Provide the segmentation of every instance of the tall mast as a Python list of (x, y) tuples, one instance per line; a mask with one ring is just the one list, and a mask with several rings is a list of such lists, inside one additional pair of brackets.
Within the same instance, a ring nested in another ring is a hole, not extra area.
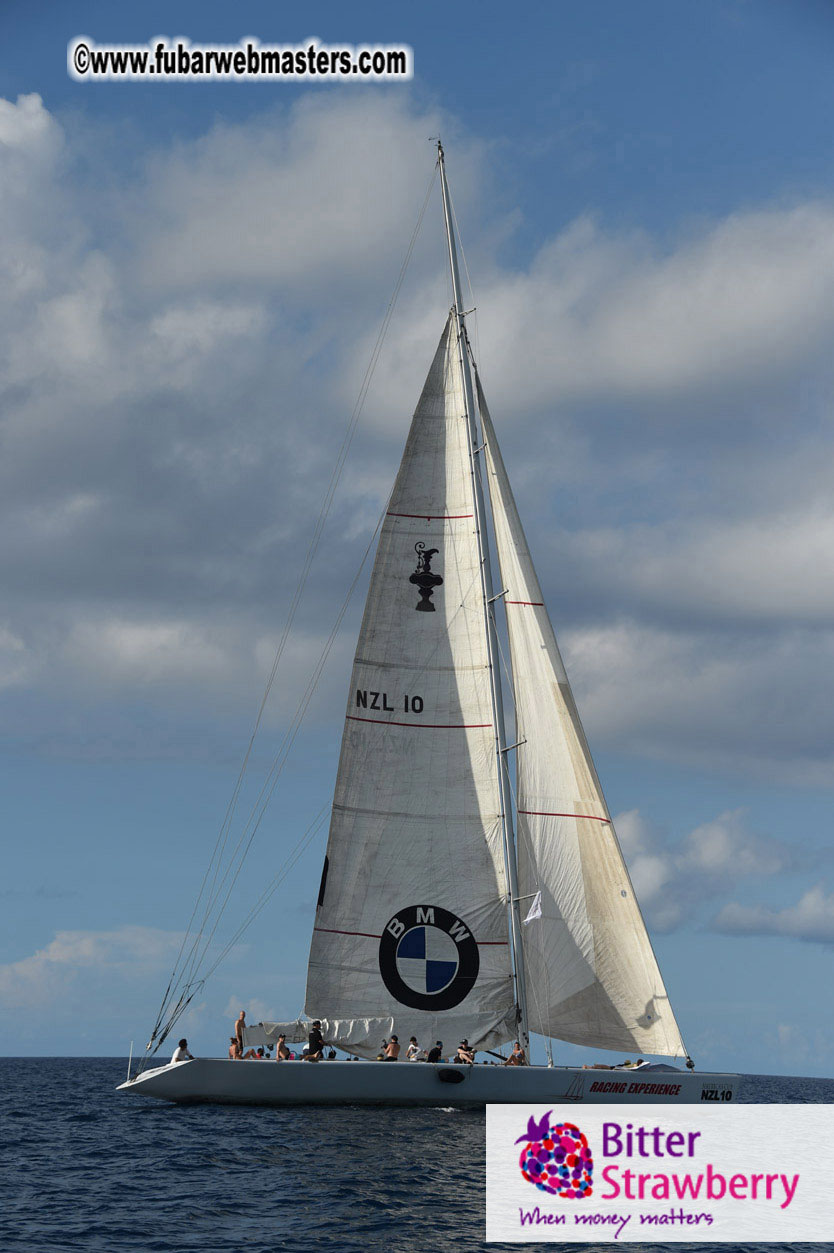
[(516, 997), (520, 1018), (520, 1037), (529, 1062), (529, 1032), (518, 892), (517, 865), (511, 806), (502, 690), (499, 662), (500, 658), (493, 605), (494, 599), (480, 457), (483, 446), (479, 433), (472, 381), (469, 345), (461, 293), (459, 270), (442, 143), (438, 139), (438, 159), (444, 215), (453, 289), (453, 310), (457, 325), (457, 340), (464, 387), (464, 396), (469, 437), (471, 474), (473, 481), (483, 600), (490, 668), (490, 681), (499, 787), (504, 855), (511, 901), (510, 907), (513, 965)]

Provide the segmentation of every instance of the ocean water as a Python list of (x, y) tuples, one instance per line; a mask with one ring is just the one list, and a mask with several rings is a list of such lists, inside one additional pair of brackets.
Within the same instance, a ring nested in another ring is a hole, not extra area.
[[(127, 1073), (124, 1059), (0, 1059), (0, 1253), (254, 1253), (332, 1251), (336, 1253), (422, 1253), (530, 1248), (554, 1250), (558, 1245), (484, 1244), (484, 1118), (481, 1112), (434, 1109), (266, 1109), (201, 1106), (180, 1107), (114, 1092)], [(747, 1079), (741, 1099), (752, 1102), (834, 1102), (834, 1081), (754, 1076)], [(831, 1244), (737, 1246), (758, 1253), (776, 1253), (778, 1249), (831, 1250)], [(703, 1244), (626, 1246), (630, 1250), (731, 1249)]]

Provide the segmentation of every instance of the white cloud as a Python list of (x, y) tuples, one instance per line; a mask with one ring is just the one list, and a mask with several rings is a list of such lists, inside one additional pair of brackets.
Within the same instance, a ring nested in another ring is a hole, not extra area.
[(633, 612), (704, 624), (771, 623), (782, 625), (828, 624), (834, 615), (834, 513), (829, 500), (817, 497), (816, 484), (809, 483), (807, 492), (789, 507), (780, 507), (778, 502), (765, 511), (761, 501), (743, 517), (714, 516), (676, 521), (663, 527), (640, 524), (632, 527), (590, 528), (574, 534), (563, 532), (549, 542), (551, 554), (556, 550), (586, 588), (604, 589)]
[[(432, 156), (425, 139), (439, 128), (438, 114), (413, 110), (405, 96), (366, 94), (330, 99), (310, 93), (288, 111), (277, 111), (241, 125), (216, 124), (208, 134), (189, 145), (180, 144), (154, 156), (149, 169), (139, 256), (142, 281), (164, 287), (187, 288), (230, 282), (289, 289), (305, 306), (349, 282), (363, 288), (377, 283), (377, 273), (398, 264), (425, 191)], [(471, 144), (465, 146), (458, 174), (462, 196), (471, 181)], [(426, 162), (414, 161), (414, 153), (426, 153)]]
[[(0, 104), (0, 176), (10, 192), (0, 207), (0, 355), (4, 456), (0, 469), (0, 571), (5, 597), (0, 681), (48, 698), (78, 691), (154, 702), (165, 713), (208, 691), (253, 705), (299, 571), (319, 502), (431, 170), (428, 135), (439, 131), (438, 114), (409, 95), (367, 92), (361, 96), (307, 95), (295, 106), (158, 148), (126, 174), (84, 184), (70, 158), (80, 154), (95, 172), (97, 154), (75, 129), (64, 134), (37, 96)], [(832, 605), (834, 524), (825, 482), (828, 381), (820, 346), (834, 320), (834, 211), (823, 203), (742, 213), (689, 230), (661, 245), (645, 234), (607, 232), (587, 218), (555, 231), (524, 270), (501, 260), (513, 209), (491, 210), (497, 174), (487, 145), (455, 136), (453, 187), (480, 309), (479, 353), (496, 419), (516, 452), (528, 530), (556, 617), (566, 616), (566, 654), (590, 733), (616, 746), (699, 764), (829, 782), (834, 728)], [(286, 688), (295, 690), (365, 546), (357, 537), (373, 525), (448, 304), (437, 221), (424, 230), (299, 620)], [(796, 416), (769, 397), (777, 383), (794, 390), (811, 373), (818, 395), (786, 450), (752, 453), (725, 436), (724, 426), (761, 433)], [(650, 421), (621, 431), (623, 401), (650, 411)], [(689, 482), (691, 449), (698, 449), (698, 491)]]
[(743, 879), (772, 876), (790, 867), (794, 858), (791, 851), (774, 839), (748, 831), (743, 811), (728, 811), (692, 830), (684, 838), (674, 842), (664, 838), (643, 819), (637, 809), (617, 815), (614, 823), (629, 869), (637, 897), (652, 926), (659, 931), (671, 931), (693, 917), (705, 902), (718, 898)]
[(100, 682), (129, 686), (175, 681), (184, 684), (216, 678), (223, 671), (224, 649), (197, 626), (184, 622), (133, 622), (121, 620), (98, 620), (76, 624), (67, 642), (63, 657), (79, 672), (97, 676)]
[(634, 753), (681, 761), (722, 771), (739, 771), (765, 777), (776, 769), (783, 781), (829, 786), (834, 758), (834, 707), (827, 680), (834, 662), (834, 632), (794, 629), (769, 634), (665, 629), (627, 621), (566, 631), (563, 637), (566, 664), (592, 743), (617, 744)]
[(161, 972), (172, 963), (182, 938), (181, 934), (142, 926), (126, 925), (114, 931), (93, 931), (73, 930), (59, 931), (45, 948), (15, 962), (0, 966), (0, 1003), (8, 1010), (26, 1010), (45, 1006), (55, 999), (63, 1001), (72, 994), (72, 985), (79, 976), (91, 971), (128, 978)]
[(541, 250), (526, 274), (496, 275), (478, 286), (481, 337), (489, 347), (490, 375), (498, 379), (497, 397), (506, 406), (550, 405), (592, 397), (672, 396), (694, 388), (716, 393), (721, 386), (742, 381), (755, 385), (783, 371), (787, 364), (820, 353), (830, 336), (834, 314), (834, 211), (825, 204), (738, 214), (661, 253), (646, 236), (607, 236), (589, 220), (579, 220)]
[(797, 904), (781, 909), (774, 909), (763, 905), (747, 906), (733, 902), (725, 906), (714, 920), (713, 929), (727, 934), (788, 937), (813, 943), (834, 944), (834, 893), (827, 894), (822, 884), (817, 884), (802, 895)]
[(278, 1021), (281, 1017), (274, 1006), (256, 997), (242, 997), (233, 992), (229, 998), (223, 1011), (224, 1015), (229, 1019), (230, 1023), (236, 1021), (242, 1007), (246, 1012), (246, 1020), (249, 1025), (254, 1025), (260, 1022)]

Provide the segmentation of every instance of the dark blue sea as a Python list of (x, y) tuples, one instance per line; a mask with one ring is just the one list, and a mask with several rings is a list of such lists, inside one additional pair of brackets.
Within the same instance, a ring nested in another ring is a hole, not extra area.
[[(480, 1112), (359, 1108), (281, 1110), (203, 1106), (181, 1107), (114, 1092), (127, 1073), (125, 1059), (0, 1059), (0, 1253), (246, 1253), (333, 1251), (337, 1253), (411, 1253), (538, 1248), (554, 1251), (560, 1245), (484, 1245), (484, 1116)], [(753, 1102), (834, 1103), (834, 1080), (755, 1076), (748, 1079), (740, 1099)], [(730, 1249), (710, 1244), (629, 1246), (631, 1250)], [(832, 1245), (761, 1245), (742, 1247), (764, 1253), (790, 1248), (830, 1250)]]

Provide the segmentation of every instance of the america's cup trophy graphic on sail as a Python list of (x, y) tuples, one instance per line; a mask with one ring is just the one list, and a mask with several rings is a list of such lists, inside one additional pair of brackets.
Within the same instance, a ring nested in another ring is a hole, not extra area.
[(443, 583), (443, 577), (431, 571), (431, 560), (439, 552), (437, 548), (426, 549), (425, 543), (419, 542), (414, 546), (418, 556), (417, 567), (410, 577), (409, 582), (416, 585), (419, 590), (421, 599), (415, 607), (417, 611), (428, 612), (435, 612), (435, 606), (431, 600), (434, 589)]

